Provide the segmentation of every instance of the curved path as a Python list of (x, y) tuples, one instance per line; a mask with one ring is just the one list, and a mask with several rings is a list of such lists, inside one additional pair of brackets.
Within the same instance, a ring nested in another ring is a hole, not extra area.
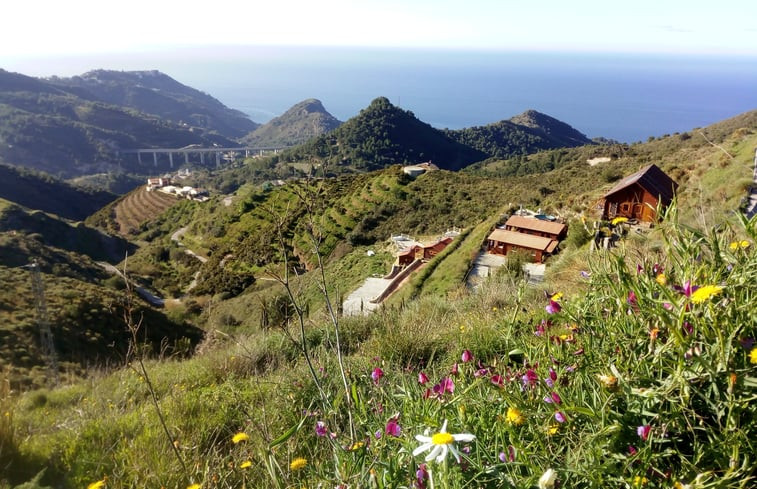
[[(155, 296), (144, 288), (138, 285), (133, 281), (129, 280), (129, 284), (137, 294), (150, 304), (156, 307), (164, 307), (166, 301), (162, 298)], [(106, 262), (95, 262), (100, 266), (110, 273), (117, 275), (125, 281), (127, 280), (123, 273), (116, 267)]]

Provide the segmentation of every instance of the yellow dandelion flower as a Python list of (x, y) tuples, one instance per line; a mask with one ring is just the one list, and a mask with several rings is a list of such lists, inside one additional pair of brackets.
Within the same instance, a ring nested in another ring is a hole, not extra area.
[(516, 408), (512, 407), (508, 407), (506, 415), (506, 423), (513, 425), (521, 425), (525, 422), (525, 418), (520, 410)]
[(563, 296), (563, 293), (561, 292), (557, 292), (551, 296), (551, 300), (555, 301), (559, 301)]
[(239, 443), (243, 441), (247, 441), (249, 440), (249, 436), (245, 433), (243, 432), (239, 432), (232, 437), (232, 442), (235, 444)]
[(199, 489), (201, 488), (201, 484), (195, 483), (190, 485), (185, 489)]
[(751, 243), (749, 241), (743, 240), (739, 242), (739, 247), (743, 249), (745, 249), (749, 247)]
[(752, 349), (749, 354), (750, 363), (753, 364), (757, 364), (757, 347), (756, 347)]
[(246, 460), (248, 461), (245, 461), (240, 464), (240, 468), (244, 469), (248, 468), (252, 466), (252, 462), (250, 460)]
[(106, 486), (106, 479), (103, 479), (98, 481), (91, 483), (87, 486), (87, 489), (100, 489)]
[(547, 431), (547, 434), (551, 436), (555, 434), (559, 431), (559, 425), (553, 425), (549, 427)]
[(302, 457), (298, 457), (293, 460), (290, 464), (290, 470), (293, 471), (297, 471), (303, 469), (308, 464), (307, 459), (306, 459)]
[(731, 251), (735, 251), (739, 249), (745, 249), (749, 247), (751, 243), (749, 241), (743, 240), (741, 241), (736, 241), (732, 242), (729, 244), (729, 248)]
[(667, 282), (667, 280), (665, 274), (661, 273), (659, 275), (658, 273), (655, 279), (658, 284), (662, 286), (665, 286)]
[(646, 477), (636, 476), (633, 480), (633, 486), (636, 487), (640, 487), (645, 485), (648, 483), (648, 479)]
[(724, 288), (716, 285), (707, 285), (702, 287), (701, 287), (692, 293), (690, 297), (691, 301), (698, 304), (703, 302), (709, 299), (713, 296), (719, 294)]
[(354, 451), (358, 450), (364, 446), (364, 442), (360, 441), (356, 442), (350, 447), (351, 452), (352, 451)]

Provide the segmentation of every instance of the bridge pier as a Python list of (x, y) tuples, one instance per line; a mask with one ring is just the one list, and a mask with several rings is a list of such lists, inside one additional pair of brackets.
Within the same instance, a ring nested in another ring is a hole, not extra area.
[(189, 164), (188, 156), (188, 152), (184, 152), (184, 154), (185, 164)]
[(199, 153), (200, 157), (200, 161), (203, 166), (205, 164), (204, 159), (204, 155), (205, 153), (203, 152), (201, 152)]
[(216, 167), (217, 169), (220, 168), (220, 160), (221, 156), (220, 152), (215, 152), (216, 163)]
[(172, 152), (168, 152), (170, 165), (170, 168), (173, 169), (173, 154)]
[(249, 150), (246, 149), (245, 152), (245, 158), (249, 157)]
[(141, 152), (138, 151), (137, 153), (138, 157), (138, 161), (141, 167), (142, 164), (143, 165), (142, 159), (141, 156)]
[(157, 152), (153, 152), (154, 166), (157, 167)]

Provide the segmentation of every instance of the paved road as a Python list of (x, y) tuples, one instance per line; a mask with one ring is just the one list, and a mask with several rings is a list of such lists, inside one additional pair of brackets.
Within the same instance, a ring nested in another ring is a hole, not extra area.
[[(181, 237), (185, 234), (188, 228), (186, 225), (175, 232), (171, 236), (171, 240), (177, 243), (178, 246), (183, 247), (185, 246), (181, 241)], [(197, 254), (193, 251), (187, 248), (185, 248), (184, 252), (189, 255), (192, 256), (198, 260), (203, 263), (207, 263), (207, 258)]]
[[(156, 307), (164, 307), (165, 303), (164, 299), (154, 295), (142, 287), (137, 285), (134, 281), (129, 281), (130, 284), (135, 292), (147, 302)], [(106, 262), (95, 262), (100, 266), (110, 273), (117, 275), (126, 281), (124, 274), (116, 267)]]

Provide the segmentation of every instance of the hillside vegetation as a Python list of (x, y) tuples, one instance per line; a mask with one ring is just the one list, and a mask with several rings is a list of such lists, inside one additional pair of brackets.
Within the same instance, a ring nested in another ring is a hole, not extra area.
[(260, 126), (243, 138), (244, 143), (254, 146), (270, 147), (293, 146), (304, 143), (310, 139), (321, 135), (337, 128), (342, 123), (327, 112), (320, 101), (316, 99), (308, 99), (294, 105), (283, 114)]

